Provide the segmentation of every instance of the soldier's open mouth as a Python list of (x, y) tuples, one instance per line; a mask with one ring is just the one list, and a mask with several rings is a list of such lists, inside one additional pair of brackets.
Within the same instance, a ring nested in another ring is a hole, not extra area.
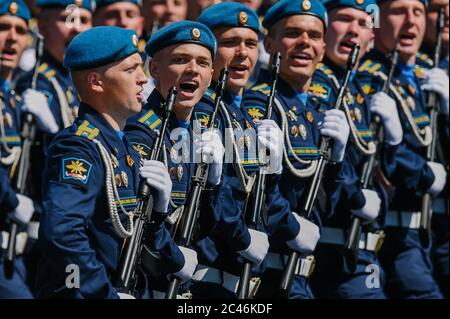
[(180, 86), (181, 90), (188, 93), (193, 93), (198, 89), (199, 85), (194, 81), (189, 81), (187, 82), (181, 83)]
[(17, 50), (13, 48), (6, 48), (1, 52), (2, 54), (2, 58), (6, 59), (11, 58), (11, 57), (16, 55), (17, 54)]
[(306, 53), (302, 53), (293, 55), (292, 56), (293, 59), (303, 60), (307, 61), (312, 60), (312, 58), (310, 54)]
[(355, 43), (350, 41), (344, 41), (340, 43), (341, 46), (346, 48), (353, 49), (353, 48), (355, 45)]
[(400, 38), (403, 39), (415, 39), (415, 36), (411, 34), (406, 34), (408, 35), (401, 35)]
[(236, 66), (231, 66), (228, 68), (232, 71), (244, 71), (248, 70), (248, 67), (244, 65), (234, 65)]

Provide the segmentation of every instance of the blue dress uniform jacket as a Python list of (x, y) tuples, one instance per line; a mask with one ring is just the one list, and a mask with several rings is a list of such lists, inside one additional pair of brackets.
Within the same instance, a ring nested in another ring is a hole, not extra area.
[[(365, 199), (361, 185), (361, 176), (364, 164), (376, 147), (373, 141), (373, 133), (370, 128), (371, 116), (368, 103), (369, 99), (353, 71), (341, 108), (346, 113), (351, 129), (351, 136), (346, 148), (346, 155), (344, 159), (345, 172), (343, 180), (343, 185), (340, 199), (336, 209), (336, 213), (323, 220), (323, 233), (330, 233), (335, 229), (346, 236), (351, 223), (351, 209), (361, 209), (365, 204)], [(316, 273), (311, 282), (315, 295), (324, 298), (385, 298), (381, 287), (377, 289), (368, 289), (365, 283), (367, 276), (366, 269), (367, 265), (379, 265), (375, 252), (364, 249), (359, 250), (357, 269), (355, 273), (350, 272), (343, 259), (342, 250), (343, 243), (336, 238), (323, 235), (330, 240), (324, 240), (317, 249), (318, 264), (316, 268)], [(344, 70), (325, 58), (324, 63), (319, 64), (313, 78), (310, 88), (310, 94), (320, 102), (319, 110), (325, 111), (335, 105), (345, 74)], [(384, 205), (381, 209), (381, 216), (386, 213), (388, 202), (387, 194), (375, 181), (375, 185), (368, 186), (377, 191)], [(375, 222), (363, 228), (366, 233), (380, 227)]]
[[(111, 207), (117, 207), (118, 218), (125, 229), (128, 229), (130, 219), (125, 215), (125, 211), (131, 212), (136, 206), (136, 195), (138, 184), (138, 168), (140, 157), (124, 137), (120, 137), (120, 132), (115, 131), (105, 119), (89, 105), (81, 104), (78, 117), (73, 125), (59, 133), (51, 144), (45, 172), (44, 203), (44, 211), (41, 217), (38, 242), (44, 252), (38, 268), (37, 281), (37, 295), (42, 298), (118, 298), (117, 293), (112, 284), (118, 266), (123, 240), (115, 229), (117, 225), (112, 218)], [(67, 285), (70, 280), (66, 277), (72, 273), (79, 277), (79, 288)], [(117, 187), (118, 197), (106, 194), (113, 192), (107, 185), (108, 178), (113, 178), (112, 188)], [(110, 156), (111, 164), (106, 166), (104, 159)], [(100, 147), (97, 143), (103, 145), (105, 153), (100, 153)], [(111, 169), (107, 175), (107, 166)]]
[[(432, 267), (430, 257), (430, 247), (423, 247), (418, 234), (417, 215), (421, 210), (421, 195), (433, 184), (434, 176), (425, 159), (426, 145), (431, 138), (428, 114), (425, 109), (425, 93), (420, 89), (425, 71), (417, 65), (405, 65), (399, 64), (395, 70), (389, 94), (396, 100), (404, 135), (403, 142), (397, 146), (392, 148), (395, 152), (392, 162), (382, 162), (386, 176), (392, 186), (391, 192), (392, 200), (385, 220), (386, 232), (386, 241), (381, 250), (379, 256), (387, 276), (387, 282), (385, 291), (388, 297), (405, 298), (441, 298), (442, 296), (437, 285), (432, 276)], [(369, 94), (380, 91), (383, 83), (382, 78), (386, 78), (389, 62), (380, 52), (373, 50), (366, 57), (359, 67), (359, 79)]]
[[(420, 194), (425, 191), (432, 185), (434, 178), (432, 171), (427, 165), (424, 157), (425, 147), (419, 145), (412, 129), (412, 124), (415, 124), (420, 130), (424, 130), (429, 124), (429, 118), (425, 109), (425, 97), (423, 93), (420, 89), (421, 79), (424, 70), (417, 66), (414, 66), (414, 78), (409, 80), (398, 66), (396, 69), (392, 83), (400, 94), (403, 104), (409, 108), (412, 116), (413, 123), (409, 121), (401, 107), (398, 109), (401, 121), (404, 127), (404, 140), (398, 147), (394, 161), (390, 163), (383, 163), (386, 176), (392, 183), (396, 187), (393, 205), (400, 205), (399, 209), (417, 209), (419, 203), (411, 197), (411, 194)], [(367, 55), (366, 60), (360, 63), (358, 79), (359, 77), (361, 84), (370, 95), (380, 91), (383, 84), (383, 80), (375, 74), (383, 73), (387, 75), (389, 62), (381, 53), (374, 50)], [(392, 89), (389, 94), (396, 99), (398, 104), (400, 104), (396, 96), (392, 95)], [(415, 199), (420, 198), (417, 195)]]
[[(270, 243), (269, 254), (289, 255), (290, 250), (286, 244), (287, 240), (294, 238), (301, 230), (292, 212), (301, 213), (304, 206), (305, 195), (310, 184), (310, 177), (315, 171), (314, 161), (320, 156), (318, 148), (320, 137), (318, 126), (323, 119), (323, 115), (317, 111), (307, 103), (308, 95), (296, 92), (280, 78), (274, 102), (272, 117), (283, 130), (285, 148), (283, 173), (279, 183), (279, 187), (282, 197), (289, 202), (289, 209), (276, 212), (269, 211), (269, 217)], [(266, 108), (270, 87), (267, 73), (262, 73), (259, 82), (244, 94), (244, 111), (251, 116), (254, 124), (263, 119), (266, 113)], [(339, 197), (340, 185), (341, 164), (327, 166), (323, 187), (328, 195), (319, 199), (316, 205), (321, 205), (321, 209), (333, 212), (335, 203)], [(272, 297), (276, 291), (281, 275), (280, 269), (275, 269), (271, 263), (272, 258), (271, 255), (264, 263), (268, 269), (262, 280), (262, 286), (259, 292), (262, 298)], [(305, 278), (300, 276), (295, 277), (289, 298), (313, 298), (312, 294)], [(316, 208), (313, 217), (315, 223), (320, 227), (322, 222)]]
[[(165, 274), (159, 278), (151, 278), (151, 285), (153, 290), (166, 291), (168, 274), (178, 272), (184, 265), (184, 258), (176, 243), (172, 238), (176, 232), (183, 208), (190, 191), (190, 183), (195, 170), (195, 164), (193, 156), (193, 133), (190, 123), (180, 123), (176, 116), (172, 114), (164, 139), (164, 148), (160, 155), (167, 167), (172, 181), (171, 201), (167, 213), (153, 212), (154, 221), (148, 229), (148, 235), (150, 247), (154, 251), (159, 252)], [(129, 120), (126, 129), (127, 136), (132, 146), (138, 151), (142, 158), (149, 159), (153, 147), (164, 117), (164, 111), (160, 106), (165, 101), (159, 92), (155, 89), (150, 96), (141, 113)], [(212, 204), (221, 185), (220, 184), (210, 189), (208, 187), (204, 192), (200, 204), (201, 212), (194, 234), (194, 242), (207, 236), (212, 230), (218, 219), (208, 209)], [(182, 153), (179, 147), (183, 148), (186, 153)]]
[[(171, 140), (171, 133), (178, 128), (181, 135), (173, 137), (180, 138), (186, 133), (186, 137), (191, 133), (188, 129), (180, 128), (178, 121), (174, 114), (169, 121), (167, 130), (164, 137), (163, 148), (160, 155), (160, 159), (166, 164), (172, 181), (171, 201), (167, 212), (162, 213), (154, 211), (152, 217), (156, 221), (150, 225), (148, 233), (151, 245), (153, 250), (160, 252), (164, 266), (164, 270), (168, 273), (174, 273), (180, 270), (184, 264), (184, 257), (172, 238), (171, 232), (174, 228), (167, 217), (173, 214), (179, 214), (179, 208), (181, 209), (186, 199), (189, 189), (189, 183), (193, 173), (193, 165), (189, 158), (182, 160), (178, 162), (171, 151), (174, 141)], [(143, 159), (149, 159), (161, 127), (164, 116), (164, 111), (161, 107), (164, 99), (155, 88), (148, 100), (141, 113), (129, 120), (126, 127), (126, 134), (133, 148), (137, 151)]]
[[(61, 130), (71, 125), (76, 116), (76, 113), (80, 103), (78, 99), (78, 94), (72, 82), (69, 71), (60, 63), (53, 58), (48, 52), (44, 51), (41, 64), (38, 69), (38, 75), (36, 85), (36, 89), (46, 95), (50, 109), (59, 128)], [(55, 135), (42, 132), (37, 129), (36, 139), (37, 144), (32, 151), (32, 164), (31, 168), (33, 172), (32, 181), (33, 188), (36, 190), (32, 195), (34, 200), (41, 201), (41, 195), (39, 191), (42, 187), (42, 174), (38, 173), (43, 171), (48, 149)], [(23, 75), (18, 81), (16, 89), (21, 95), (27, 89), (31, 87), (33, 72), (30, 72)]]
[[(4, 250), (7, 246), (7, 242), (3, 240), (3, 235), (8, 234), (10, 226), (10, 218), (8, 218), (8, 213), (12, 212), (19, 204), (16, 193), (11, 184), (17, 174), (17, 166), (20, 160), (21, 137), (20, 132), (21, 126), (20, 97), (10, 90), (9, 82), (1, 80), (0, 95), (0, 195), (0, 270), (0, 298), (18, 298), (27, 299), (33, 297), (25, 282), (27, 274), (22, 256), (23, 251), (16, 251), (15, 267), (12, 278), (7, 279), (4, 275), (3, 266)], [(19, 232), (25, 231), (25, 225), (19, 224)], [(25, 233), (18, 233), (19, 237)]]
[[(9, 83), (5, 81), (0, 89), (0, 158), (0, 164), (3, 171), (2, 176), (2, 193), (0, 196), (4, 205), (1, 206), (1, 214), (6, 216), (6, 214), (14, 210), (18, 204), (16, 193), (12, 187), (11, 182), (17, 174), (17, 168), (20, 158), (21, 138), (20, 134), (21, 124), (20, 97), (15, 95), (9, 88)], [(7, 231), (9, 228), (4, 218), (0, 218), (0, 230)], [(0, 237), (0, 245), (2, 240)]]
[[(0, 205), (2, 208), (0, 222), (3, 223), (6, 216), (6, 212), (9, 212), (13, 210), (17, 207), (18, 203), (17, 197), (15, 192), (11, 186), (9, 181), (9, 177), (7, 171), (2, 167), (0, 167)], [(1, 238), (0, 243), (1, 245)]]
[[(272, 239), (276, 242), (284, 242), (295, 237), (299, 229), (291, 224), (297, 225), (293, 218), (291, 211), (301, 212), (304, 205), (303, 196), (309, 185), (309, 178), (312, 174), (302, 179), (295, 175), (288, 165), (288, 161), (295, 169), (304, 169), (308, 166), (308, 162), (304, 163), (295, 159), (299, 158), (304, 161), (311, 161), (316, 159), (320, 156), (318, 147), (320, 138), (318, 126), (323, 120), (323, 114), (318, 112), (307, 102), (308, 96), (304, 94), (298, 94), (285, 82), (280, 80), (275, 97), (276, 101), (273, 110), (272, 117), (282, 129), (285, 119), (287, 126), (283, 131), (285, 138), (285, 145), (287, 136), (292, 147), (286, 147), (288, 157), (284, 156), (284, 167), (282, 177), (279, 184), (280, 190), (284, 198), (288, 200), (290, 207), (290, 211), (283, 211), (287, 216), (277, 218), (280, 222), (273, 226)], [(256, 123), (264, 118), (270, 86), (265, 81), (260, 82), (244, 93), (244, 110), (252, 117), (252, 121)], [(329, 165), (326, 172), (328, 177), (324, 181), (324, 185), (327, 190), (326, 206), (328, 212), (332, 212), (340, 192), (341, 164)], [(316, 224), (321, 226), (321, 221), (316, 209), (313, 219)], [(274, 248), (278, 245), (274, 243)], [(280, 111), (284, 112), (283, 116)]]
[[(437, 198), (433, 199), (433, 211), (432, 226), (435, 244), (433, 258), (435, 269), (435, 277), (445, 297), (448, 298), (449, 257), (449, 235), (448, 200), (448, 184), (446, 190)], [(439, 124), (438, 127), (439, 139), (442, 146), (443, 159), (438, 156), (438, 160), (443, 162), (448, 165), (449, 154), (449, 150), (447, 146), (449, 142), (449, 117), (441, 113), (438, 117)], [(418, 54), (417, 64), (425, 69), (432, 69), (434, 64), (432, 58), (435, 48), (425, 44), (421, 49), (422, 51)], [(447, 53), (441, 60), (438, 67), (448, 73), (449, 71), (449, 57)]]
[[(200, 263), (213, 266), (236, 275), (240, 274), (242, 266), (242, 257), (236, 254), (237, 251), (245, 250), (250, 244), (250, 236), (244, 218), (244, 211), (247, 195), (241, 183), (248, 187), (249, 178), (260, 168), (260, 160), (258, 156), (256, 135), (254, 132), (255, 126), (249, 114), (244, 111), (241, 98), (232, 96), (228, 91), (223, 96), (222, 104), (217, 116), (215, 125), (221, 133), (224, 146), (233, 141), (236, 145), (236, 149), (240, 157), (240, 164), (234, 151), (226, 152), (225, 156), (222, 176), (223, 182), (216, 201), (212, 202), (211, 209), (216, 217), (220, 218), (214, 228), (215, 230), (213, 234), (197, 244), (197, 249)], [(260, 226), (261, 231), (271, 232), (270, 225), (275, 223), (276, 214), (286, 215), (289, 209), (288, 204), (280, 195), (278, 184), (279, 176), (269, 174), (266, 190), (266, 202), (268, 215), (263, 213), (263, 222)], [(194, 110), (194, 129), (200, 131), (205, 129), (214, 106), (215, 92), (209, 88), (205, 95)], [(294, 237), (299, 228), (294, 225), (290, 228), (297, 228), (289, 231), (295, 234), (283, 234), (290, 239)], [(235, 134), (232, 140), (226, 137), (226, 129), (231, 129)], [(239, 172), (240, 168), (244, 172), (242, 176)], [(231, 149), (229, 144), (227, 150)]]
[(9, 86), (6, 81), (0, 90), (0, 105), (1, 119), (0, 144), (1, 166), (3, 171), (2, 186), (2, 194), (0, 195), (3, 200), (2, 209), (2, 214), (4, 214), (15, 209), (18, 203), (14, 191), (9, 183), (9, 177), (11, 174), (15, 175), (15, 172), (10, 171), (18, 164), (19, 157), (14, 155), (17, 149), (20, 149), (21, 145), (21, 138), (20, 134), (21, 118), (20, 105), (21, 99), (10, 91)]

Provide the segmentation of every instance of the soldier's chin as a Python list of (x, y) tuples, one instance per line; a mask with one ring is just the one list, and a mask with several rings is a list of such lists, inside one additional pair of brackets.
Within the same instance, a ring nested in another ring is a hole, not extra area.
[(193, 97), (189, 99), (184, 99), (182, 98), (177, 100), (177, 107), (184, 109), (191, 109), (199, 102), (201, 97), (193, 96), (195, 97)]
[(246, 78), (229, 78), (228, 83), (228, 87), (235, 89), (240, 89), (245, 87), (248, 82), (248, 77), (244, 77)]
[(399, 54), (405, 56), (410, 56), (417, 55), (418, 49), (418, 47), (416, 46), (399, 46)]
[(315, 69), (311, 66), (303, 67), (297, 67), (291, 66), (290, 69), (291, 73), (293, 73), (298, 76), (307, 77), (312, 77), (313, 74)]
[(4, 60), (0, 60), (1, 61), (0, 66), (1, 69), (6, 71), (7, 70), (12, 70), (18, 67), (18, 61), (14, 60), (10, 60), (2, 59)]

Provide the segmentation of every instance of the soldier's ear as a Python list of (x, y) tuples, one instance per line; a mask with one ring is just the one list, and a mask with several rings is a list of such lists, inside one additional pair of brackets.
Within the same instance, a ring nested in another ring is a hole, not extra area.
[(263, 43), (264, 45), (264, 47), (267, 53), (270, 53), (271, 52), (272, 44), (272, 40), (269, 35), (265, 35)]
[(322, 61), (324, 57), (326, 50), (326, 43), (324, 40), (322, 47), (322, 51), (320, 56), (320, 60), (318, 61)]
[(138, 19), (139, 19), (139, 23), (137, 25), (135, 29), (137, 34), (140, 39), (141, 37), (143, 32), (144, 26), (144, 18), (143, 16), (139, 16)]
[(98, 93), (102, 93), (104, 92), (103, 83), (101, 79), (101, 74), (97, 72), (89, 72), (87, 76), (87, 82), (89, 89), (93, 91)]
[(211, 84), (214, 72), (214, 68), (211, 68), (211, 76), (208, 84), (208, 88)]
[(157, 62), (153, 59), (149, 61), (149, 70), (151, 77), (158, 81), (159, 79), (159, 66)]

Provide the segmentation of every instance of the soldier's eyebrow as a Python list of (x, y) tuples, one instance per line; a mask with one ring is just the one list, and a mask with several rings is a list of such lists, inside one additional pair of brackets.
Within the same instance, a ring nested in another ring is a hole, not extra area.
[(126, 67), (126, 70), (130, 70), (134, 69), (133, 70), (138, 68), (141, 64), (142, 63), (136, 62), (131, 65)]

